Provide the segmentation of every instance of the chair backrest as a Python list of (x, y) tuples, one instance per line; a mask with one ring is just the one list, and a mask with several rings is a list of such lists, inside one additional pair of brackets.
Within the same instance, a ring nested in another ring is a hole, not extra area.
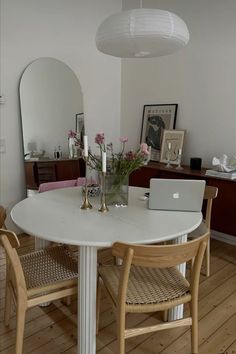
[(5, 223), (6, 215), (6, 211), (4, 207), (2, 206), (0, 206), (0, 228), (6, 228)]
[(84, 177), (79, 177), (78, 176), (76, 185), (79, 186), (84, 186), (86, 182), (86, 178)]
[(76, 186), (81, 186), (85, 184), (85, 178), (83, 177), (79, 177), (79, 178), (71, 180), (58, 181), (52, 182), (43, 183), (39, 185), (39, 193), (40, 193), (56, 189), (71, 187)]
[(132, 244), (117, 242), (112, 246), (112, 252), (113, 256), (125, 259), (128, 248), (133, 250), (132, 260), (132, 264), (139, 266), (147, 267), (166, 268), (175, 266), (189, 261), (197, 256), (200, 247), (203, 242), (206, 238), (204, 234), (203, 236), (188, 242), (181, 244), (159, 245), (142, 245)]
[(70, 180), (60, 181), (51, 182), (43, 183), (39, 185), (39, 193), (40, 193), (52, 190), (57, 189), (63, 188), (76, 186), (77, 181), (75, 178), (74, 180)]
[(208, 229), (210, 230), (211, 222), (211, 217), (212, 205), (213, 199), (215, 199), (217, 197), (218, 193), (218, 188), (213, 186), (207, 186), (206, 184), (204, 194), (204, 200), (207, 200), (206, 211), (205, 218), (205, 222)]
[(205, 235), (188, 242), (182, 244), (162, 245), (149, 246), (147, 245), (136, 245), (117, 242), (113, 245), (112, 250), (113, 256), (123, 259), (123, 267), (120, 279), (119, 292), (120, 301), (124, 301), (125, 296), (127, 289), (130, 269), (131, 265), (155, 268), (169, 268), (194, 259), (194, 263), (191, 275), (191, 288), (194, 289), (195, 295), (198, 290), (199, 279), (201, 266), (205, 250), (209, 237), (208, 231)]
[(4, 229), (0, 229), (0, 239), (1, 243), (5, 250), (7, 259), (7, 273), (13, 275), (13, 278), (11, 275), (11, 280), (13, 283), (16, 293), (17, 297), (19, 296), (27, 298), (27, 291), (24, 274), (23, 271), (19, 257), (16, 250), (20, 245), (19, 241), (15, 233)]

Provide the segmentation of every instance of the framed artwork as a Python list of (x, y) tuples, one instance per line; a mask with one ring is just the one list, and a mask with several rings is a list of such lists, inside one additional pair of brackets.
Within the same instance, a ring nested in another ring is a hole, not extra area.
[(155, 104), (153, 105), (144, 105), (143, 114), (141, 136), (141, 140), (140, 138), (141, 143), (146, 142), (151, 148), (151, 155), (150, 160), (155, 161), (160, 161), (160, 153), (162, 144), (163, 134), (164, 130), (174, 129), (175, 127), (178, 105), (179, 104)]
[(169, 159), (170, 164), (174, 164), (178, 165), (179, 161), (178, 160), (178, 156), (183, 154), (182, 153), (183, 145), (184, 140), (185, 130), (164, 130), (162, 144), (161, 151), (160, 162), (167, 163)]

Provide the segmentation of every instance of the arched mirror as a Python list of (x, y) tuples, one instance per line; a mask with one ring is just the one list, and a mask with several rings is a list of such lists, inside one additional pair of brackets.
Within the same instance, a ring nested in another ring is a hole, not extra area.
[[(82, 173), (77, 170), (68, 174), (61, 171), (68, 169), (71, 171), (74, 164), (77, 169), (77, 155), (73, 159), (69, 156), (68, 145), (68, 134), (69, 130), (76, 131), (78, 135), (82, 135), (83, 127), (83, 100), (81, 88), (78, 78), (75, 74), (65, 63), (53, 58), (39, 58), (27, 66), (21, 77), (19, 90), (22, 122), (22, 127), (26, 174), (27, 187), (36, 189), (40, 183), (47, 181), (62, 180), (77, 177)], [(46, 168), (40, 176), (39, 166), (43, 166)], [(67, 166), (64, 165), (68, 161)]]

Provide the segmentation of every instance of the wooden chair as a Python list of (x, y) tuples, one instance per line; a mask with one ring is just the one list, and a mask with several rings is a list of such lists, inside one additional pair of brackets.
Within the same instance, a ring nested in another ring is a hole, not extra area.
[(25, 319), (26, 310), (34, 306), (38, 305), (47, 301), (51, 301), (69, 296), (77, 292), (77, 284), (78, 268), (77, 263), (71, 255), (69, 251), (63, 246), (58, 246), (18, 256), (16, 249), (20, 246), (17, 236), (12, 232), (4, 229), (0, 229), (0, 241), (6, 252), (7, 268), (6, 274), (5, 311), (4, 315), (5, 325), (9, 326), (11, 307), (11, 301), (12, 297), (16, 306), (16, 354), (22, 354)]
[[(206, 235), (183, 244), (146, 246), (121, 243), (115, 243), (112, 248), (113, 256), (123, 259), (123, 266), (111, 265), (101, 265), (98, 269), (98, 295), (97, 318), (97, 332), (99, 324), (99, 313), (101, 293), (101, 287), (104, 286), (106, 293), (110, 299), (116, 314), (117, 322), (117, 329), (118, 345), (117, 354), (125, 354), (125, 339), (139, 335), (156, 331), (183, 326), (191, 326), (191, 341), (192, 353), (198, 353), (198, 295), (200, 271), (205, 250), (209, 237), (208, 232)], [(125, 329), (126, 313), (135, 313), (165, 311), (178, 305), (190, 302), (190, 316), (182, 319), (169, 322), (161, 322), (153, 326)], [(175, 266), (188, 261), (195, 258), (190, 283), (185, 279)]]
[(6, 212), (5, 208), (0, 205), (0, 228), (2, 228), (6, 229), (5, 223), (6, 217)]
[[(5, 224), (6, 216), (7, 216), (6, 211), (6, 209), (2, 206), (0, 204), (0, 228), (4, 229), (8, 229), (7, 228)], [(26, 236), (30, 236), (29, 235), (25, 233), (21, 233), (17, 235), (19, 236), (18, 237)]]
[(205, 186), (204, 196), (204, 200), (208, 201), (207, 202), (206, 207), (205, 218), (198, 228), (189, 234), (188, 237), (189, 239), (193, 239), (202, 235), (208, 232), (209, 234), (209, 238), (206, 249), (205, 258), (206, 268), (206, 272), (205, 274), (208, 278), (210, 275), (210, 242), (211, 222), (211, 218), (212, 204), (213, 200), (217, 197), (218, 192), (218, 188), (213, 186)]

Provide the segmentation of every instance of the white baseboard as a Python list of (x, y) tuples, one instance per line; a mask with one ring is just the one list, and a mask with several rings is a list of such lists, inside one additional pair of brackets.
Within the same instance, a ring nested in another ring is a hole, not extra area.
[(227, 234), (223, 233), (213, 230), (211, 230), (211, 236), (212, 238), (229, 244), (234, 245), (236, 246), (236, 236), (234, 236)]

